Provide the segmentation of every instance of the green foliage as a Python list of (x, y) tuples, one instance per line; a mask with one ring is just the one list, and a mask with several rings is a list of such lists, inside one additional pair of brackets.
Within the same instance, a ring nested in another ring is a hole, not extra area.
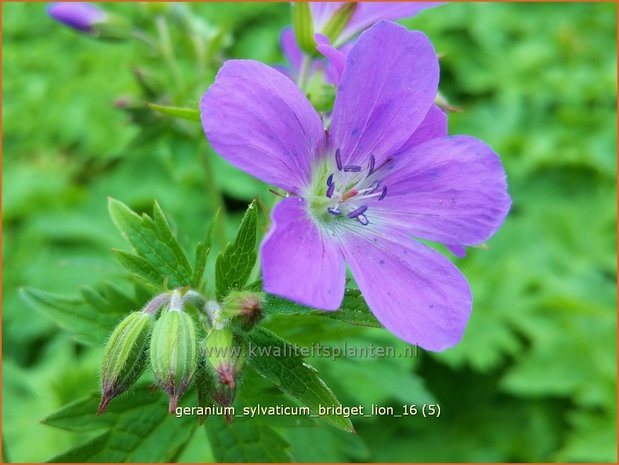
[(228, 425), (222, 417), (215, 417), (207, 423), (208, 438), (212, 445), (214, 457), (218, 462), (235, 463), (278, 462), (291, 462), (291, 457), (287, 450), (290, 446), (282, 437), (269, 426), (259, 421), (236, 421)]
[(70, 431), (79, 432), (98, 433), (94, 438), (52, 458), (50, 462), (139, 462), (172, 461), (189, 439), (197, 426), (195, 418), (177, 418), (168, 414), (167, 401), (161, 393), (153, 394), (148, 387), (144, 386), (133, 391), (130, 396), (121, 397), (112, 403), (104, 415), (94, 416), (98, 403), (98, 394), (76, 401), (43, 420), (45, 424)]
[(61, 327), (73, 335), (77, 341), (86, 344), (101, 344), (108, 336), (111, 330), (119, 320), (129, 312), (137, 307), (135, 301), (114, 285), (108, 284), (100, 292), (89, 287), (82, 288), (80, 297), (73, 297), (57, 295), (33, 288), (22, 288), (22, 294), (32, 305), (45, 313)]
[(383, 327), (376, 319), (367, 306), (359, 291), (354, 289), (347, 289), (340, 309), (334, 312), (327, 312), (307, 307), (273, 295), (267, 294), (265, 298), (265, 306), (269, 314), (287, 316), (301, 315), (305, 316), (309, 315), (322, 316), (347, 323), (353, 325), (373, 327)]
[(193, 273), (187, 256), (174, 236), (166, 219), (157, 202), (154, 203), (152, 218), (145, 214), (140, 217), (126, 205), (114, 199), (110, 199), (108, 204), (111, 217), (119, 230), (134, 248), (136, 254), (132, 255), (122, 251), (115, 251), (120, 262), (139, 278), (157, 290), (165, 287), (176, 288), (191, 284)]
[[(116, 323), (166, 285), (189, 284), (208, 293), (227, 292), (208, 277), (216, 275), (215, 260), (206, 261), (211, 247), (217, 255), (237, 228), (248, 203), (259, 194), (269, 208), (273, 199), (263, 184), (219, 158), (204, 141), (199, 123), (154, 112), (144, 104), (193, 109), (212, 81), (223, 59), (230, 57), (284, 63), (277, 41), (282, 28), (292, 23), (289, 4), (178, 4), (166, 18), (181, 83), (140, 43), (105, 44), (82, 36), (49, 20), (41, 3), (3, 3), (3, 174), (7, 182), (3, 183), (3, 454), (6, 461), (117, 461), (206, 460), (389, 461), (616, 461), (616, 4), (575, 3), (570, 5), (454, 3), (430, 10), (402, 23), (427, 33), (441, 55), (441, 92), (465, 112), (449, 114), (451, 134), (472, 134), (490, 143), (504, 161), (514, 205), (506, 224), (485, 248), (473, 248), (457, 263), (471, 283), (475, 306), (462, 343), (445, 353), (404, 358), (313, 358), (309, 360), (343, 405), (439, 402), (444, 412), (440, 419), (353, 418), (356, 436), (310, 418), (268, 417), (234, 420), (231, 427), (215, 416), (206, 421), (207, 434), (197, 430), (198, 419), (168, 416), (165, 395), (140, 388), (114, 401), (105, 415), (95, 416), (99, 396), (91, 395), (97, 384), (103, 344)], [(297, 346), (314, 343), (394, 346), (399, 353), (405, 346), (380, 328), (354, 291), (348, 291), (342, 311), (320, 312), (267, 295), (265, 326)], [(273, 386), (277, 372), (264, 377), (249, 370), (239, 389), (238, 405), (299, 404), (299, 400)], [(106, 196), (124, 200), (133, 213), (119, 207), (117, 213), (128, 237), (132, 227), (147, 227), (131, 251), (117, 250), (116, 256), (141, 286), (130, 292), (123, 271), (110, 259), (109, 250), (123, 246), (105, 210)], [(153, 22), (146, 5), (108, 4), (103, 7), (141, 26)], [(322, 111), (329, 111), (334, 90), (309, 81), (310, 100)], [(251, 276), (250, 260), (231, 253), (245, 278), (226, 276), (226, 286), (243, 286)], [(150, 214), (153, 198), (157, 198), (174, 222)], [(172, 270), (152, 254), (151, 243), (174, 260)], [(217, 209), (224, 205), (218, 230), (204, 234)], [(268, 215), (260, 215), (254, 242), (266, 231)], [(196, 250), (193, 264), (179, 250)], [(229, 447), (207, 444), (214, 436)]]
[(234, 242), (228, 244), (222, 252), (218, 255), (216, 263), (216, 294), (218, 300), (222, 300), (230, 291), (241, 289), (247, 282), (257, 259), (256, 245), (257, 233), (257, 210), (256, 203), (254, 200), (249, 206), (238, 229)]
[[(341, 405), (331, 391), (319, 377), (316, 370), (305, 362), (298, 353), (298, 349), (273, 333), (265, 329), (257, 328), (250, 336), (250, 341), (255, 347), (255, 355), (250, 354), (249, 363), (257, 372), (274, 383), (280, 388), (303, 403), (317, 413), (320, 406), (327, 407), (336, 407)], [(353, 431), (353, 426), (349, 419), (343, 416), (331, 414), (320, 417), (337, 428), (347, 431)]]

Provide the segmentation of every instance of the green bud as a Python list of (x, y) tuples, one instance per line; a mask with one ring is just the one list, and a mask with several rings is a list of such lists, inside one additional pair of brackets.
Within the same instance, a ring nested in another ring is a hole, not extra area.
[(311, 11), (308, 3), (304, 2), (294, 2), (292, 6), (292, 22), (296, 41), (301, 49), (306, 53), (310, 55), (316, 54), (316, 45), (314, 37), (313, 21)]
[(245, 341), (239, 335), (234, 333), (230, 328), (226, 327), (222, 329), (212, 329), (207, 336), (204, 345), (204, 354), (210, 366), (215, 372), (220, 382), (227, 386), (231, 389), (235, 389), (237, 377), (242, 367), (246, 357), (247, 350)]
[(259, 293), (248, 291), (233, 291), (223, 301), (222, 309), (224, 316), (230, 319), (232, 323), (247, 331), (252, 329), (263, 317), (262, 304), (262, 297)]
[(145, 369), (147, 362), (147, 344), (153, 325), (153, 316), (143, 312), (133, 312), (118, 324), (112, 333), (104, 351), (102, 369), (102, 396), (97, 414), (103, 413), (110, 401), (115, 397), (129, 389), (138, 379)]
[(197, 367), (197, 341), (195, 324), (191, 316), (184, 312), (176, 310), (169, 310), (163, 314), (155, 324), (151, 338), (150, 351), (151, 368), (160, 387), (170, 395), (169, 409), (172, 414), (175, 410), (179, 399), (191, 383)]

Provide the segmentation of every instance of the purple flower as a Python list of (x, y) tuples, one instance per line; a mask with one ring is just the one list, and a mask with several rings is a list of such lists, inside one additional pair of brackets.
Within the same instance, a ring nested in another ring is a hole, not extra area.
[[(311, 2), (309, 4), (319, 51), (330, 59), (328, 64), (320, 60), (312, 60), (308, 74), (311, 76), (321, 69), (325, 74), (325, 80), (329, 83), (337, 85), (339, 78), (339, 71), (333, 67), (333, 59), (325, 54), (325, 44), (329, 45), (329, 49), (339, 51), (344, 56), (350, 51), (351, 47), (350, 41), (361, 32), (378, 22), (384, 20), (395, 20), (411, 17), (428, 8), (439, 6), (443, 4), (439, 2), (360, 2), (356, 4), (356, 8), (343, 31), (335, 41), (332, 47), (328, 39), (322, 34), (325, 26), (337, 11), (347, 3), (345, 2)], [(276, 66), (276, 68), (297, 82), (303, 65), (304, 55), (297, 43), (292, 28), (287, 28), (282, 31), (280, 39), (280, 47), (290, 66)]]
[(383, 21), (362, 34), (348, 56), (336, 97), (329, 130), (325, 130), (318, 114), (291, 80), (266, 65), (250, 60), (230, 60), (225, 63), (201, 102), (202, 125), (213, 148), (230, 163), (291, 194), (273, 208), (271, 228), (261, 246), (262, 273), (265, 291), (308, 305), (327, 310), (339, 309), (344, 295), (346, 261), (370, 309), (385, 327), (404, 340), (430, 350), (441, 350), (456, 344), (461, 338), (472, 308), (470, 288), (465, 278), (449, 260), (411, 237), (448, 244), (473, 245), (486, 241), (501, 225), (511, 205), (502, 164), (492, 149), (480, 140), (465, 136), (446, 137), (446, 117), (433, 103), (438, 90), (439, 68), (435, 52), (426, 35)]
[(92, 32), (94, 24), (104, 21), (107, 15), (100, 9), (88, 3), (74, 2), (59, 2), (49, 4), (47, 11), (50, 17), (61, 23), (66, 25), (76, 30), (84, 32)]

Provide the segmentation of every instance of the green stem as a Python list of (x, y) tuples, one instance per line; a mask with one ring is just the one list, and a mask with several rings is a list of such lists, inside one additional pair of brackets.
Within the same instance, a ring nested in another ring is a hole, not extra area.
[(218, 187), (211, 162), (208, 153), (204, 150), (202, 150), (202, 159), (206, 176), (206, 186), (209, 197), (213, 206), (213, 217), (219, 210), (219, 217), (215, 225), (215, 238), (220, 248), (224, 248), (228, 241), (226, 230), (227, 218), (227, 214), (222, 195)]
[(176, 59), (172, 45), (167, 21), (165, 17), (160, 15), (156, 19), (156, 24), (158, 33), (161, 52), (164, 59), (171, 73), (176, 89), (176, 102), (174, 103), (180, 104), (179, 95), (182, 95), (184, 86), (183, 85), (182, 79), (177, 60)]
[(309, 76), (309, 72), (311, 67), (311, 58), (306, 55), (304, 55), (303, 59), (299, 73), (298, 81), (297, 83), (302, 92), (305, 93), (306, 87), (308, 83)]

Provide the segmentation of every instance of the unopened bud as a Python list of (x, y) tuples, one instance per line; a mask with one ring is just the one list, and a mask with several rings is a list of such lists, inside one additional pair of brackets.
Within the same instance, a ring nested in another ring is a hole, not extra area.
[(114, 40), (126, 39), (130, 37), (131, 31), (130, 25), (122, 18), (107, 13), (96, 6), (89, 3), (79, 2), (56, 2), (49, 5), (47, 11), (50, 17), (59, 22), (77, 31), (88, 34), (96, 38)]
[(197, 367), (197, 343), (195, 323), (191, 316), (180, 310), (169, 310), (161, 316), (154, 326), (150, 348), (150, 358), (152, 370), (159, 385), (170, 397), (169, 407), (172, 414), (175, 410), (179, 399), (191, 383)]
[(102, 369), (102, 397), (97, 413), (101, 415), (111, 400), (131, 387), (138, 379), (145, 369), (147, 362), (147, 349), (148, 341), (153, 325), (153, 316), (143, 312), (133, 312), (118, 324), (112, 333), (104, 351)]
[(223, 306), (223, 315), (228, 318), (235, 324), (246, 331), (250, 330), (263, 318), (262, 301), (262, 297), (259, 293), (248, 291), (241, 291), (237, 292), (232, 292), (224, 299)]
[(244, 363), (247, 351), (245, 342), (240, 336), (235, 333), (230, 328), (226, 327), (222, 329), (212, 329), (208, 334), (205, 341), (204, 348), (205, 356), (211, 367), (215, 372), (220, 382), (235, 390), (237, 377)]

